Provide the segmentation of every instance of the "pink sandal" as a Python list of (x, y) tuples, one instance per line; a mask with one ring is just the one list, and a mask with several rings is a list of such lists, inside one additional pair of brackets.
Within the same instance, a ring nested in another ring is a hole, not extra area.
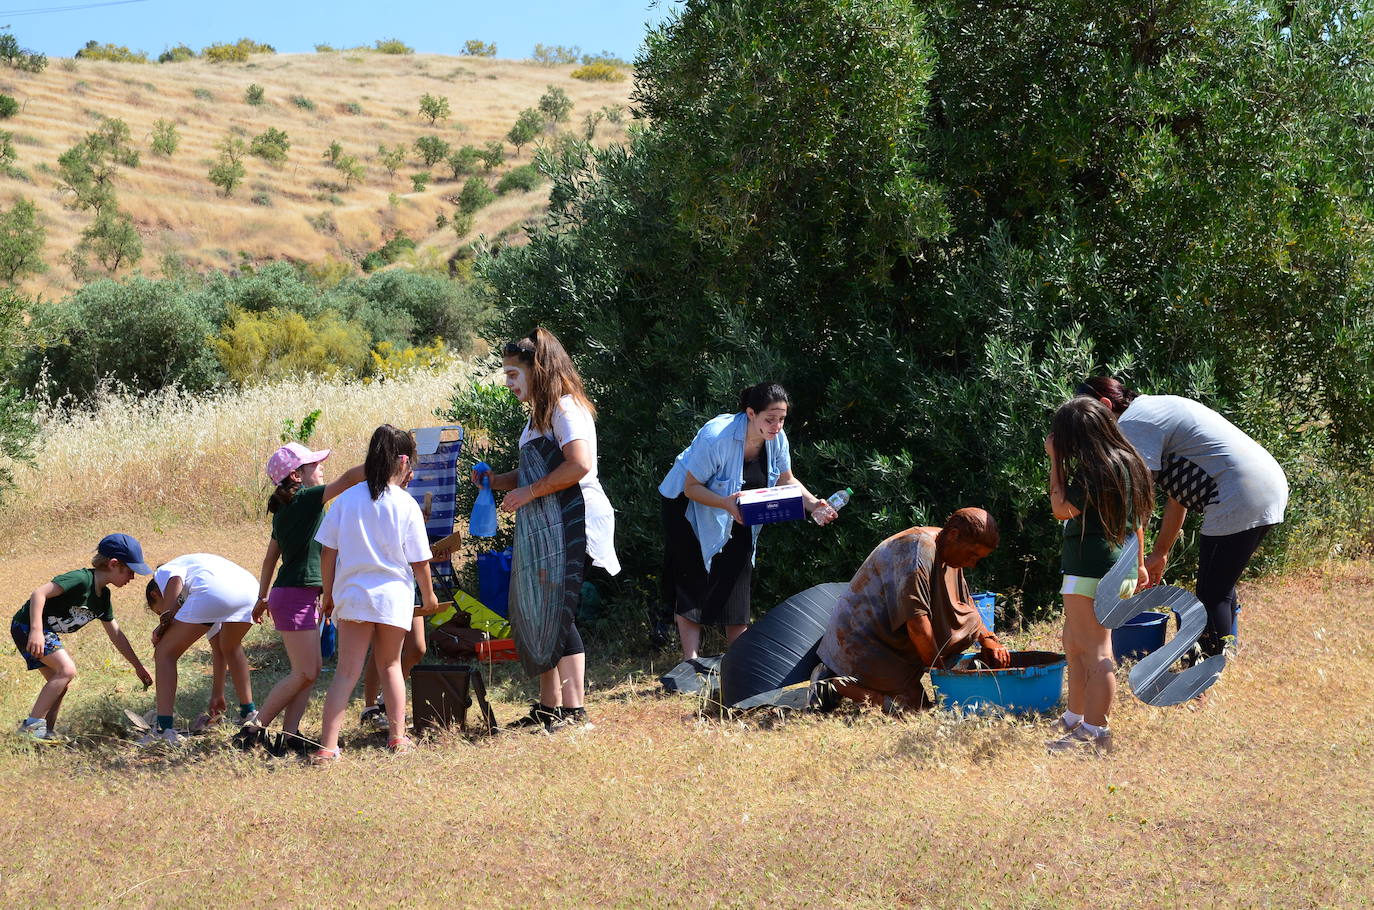
[(415, 751), (416, 747), (413, 741), (407, 736), (404, 735), (391, 740), (388, 744), (388, 749), (394, 754), (403, 754)]
[(331, 765), (339, 761), (341, 756), (341, 751), (339, 748), (329, 749), (322, 747), (310, 756), (310, 763), (315, 766), (324, 766)]

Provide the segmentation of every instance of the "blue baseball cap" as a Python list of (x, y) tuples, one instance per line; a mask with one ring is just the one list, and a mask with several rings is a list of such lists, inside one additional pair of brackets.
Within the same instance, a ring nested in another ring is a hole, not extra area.
[(144, 561), (141, 546), (135, 538), (123, 533), (116, 533), (104, 537), (97, 546), (97, 553), (102, 556), (118, 560), (137, 574), (151, 574), (152, 571)]

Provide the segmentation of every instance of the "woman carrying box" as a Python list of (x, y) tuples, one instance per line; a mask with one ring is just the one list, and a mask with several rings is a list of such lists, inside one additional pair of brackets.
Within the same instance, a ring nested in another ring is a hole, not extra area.
[(725, 625), (728, 643), (733, 643), (749, 624), (752, 568), (758, 528), (745, 526), (737, 502), (741, 491), (790, 484), (799, 485), (806, 513), (822, 510), (817, 521), (826, 525), (838, 515), (823, 499), (817, 498), (792, 474), (790, 452), (783, 426), (791, 403), (786, 391), (778, 383), (762, 382), (741, 391), (738, 413), (720, 415), (707, 422), (697, 433), (691, 445), (679, 455), (659, 488), (664, 535), (663, 596), (665, 605), (674, 611), (684, 660), (696, 659), (703, 625)]

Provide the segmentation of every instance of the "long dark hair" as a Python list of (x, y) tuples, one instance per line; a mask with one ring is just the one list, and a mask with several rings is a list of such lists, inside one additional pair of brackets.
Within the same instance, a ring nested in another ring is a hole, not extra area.
[(371, 498), (375, 500), (386, 490), (392, 479), (398, 472), (404, 458), (413, 460), (416, 453), (414, 441), (410, 434), (389, 424), (384, 424), (375, 430), (370, 440), (364, 464), (365, 477)]
[[(1153, 492), (1151, 474), (1138, 452), (1122, 435), (1111, 412), (1096, 398), (1081, 395), (1065, 403), (1056, 412), (1052, 420), (1054, 451), (1060, 474), (1066, 485), (1075, 483), (1084, 493), (1083, 511), (1095, 510), (1109, 539), (1116, 545), (1122, 544), (1127, 534), (1146, 521), (1153, 510)], [(1128, 527), (1128, 515), (1134, 524)]]
[(764, 381), (742, 389), (739, 395), (738, 410), (742, 412), (749, 408), (757, 414), (767, 409), (774, 404), (786, 404), (790, 406), (790, 397), (785, 389), (778, 383), (770, 381)]
[(518, 360), (529, 368), (531, 409), (530, 426), (539, 433), (547, 433), (551, 431), (558, 402), (563, 395), (570, 395), (595, 417), (596, 410), (570, 357), (555, 335), (543, 327), (536, 327), (528, 336), (508, 343), (502, 349), (503, 358)]
[(1139, 394), (1136, 390), (1127, 387), (1115, 378), (1106, 376), (1094, 376), (1081, 381), (1075, 389), (1075, 396), (1088, 396), (1097, 399), (1106, 399), (1110, 401), (1112, 412), (1117, 415), (1124, 413)]
[(292, 501), (303, 484), (299, 479), (288, 475), (273, 491), (269, 497), (266, 508), (268, 513), (274, 514), (287, 505)]

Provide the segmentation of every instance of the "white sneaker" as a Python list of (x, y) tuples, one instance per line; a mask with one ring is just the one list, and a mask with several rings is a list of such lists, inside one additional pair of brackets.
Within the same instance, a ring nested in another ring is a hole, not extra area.
[(46, 722), (43, 718), (31, 722), (26, 718), (20, 722), (16, 732), (21, 737), (38, 742), (48, 742), (49, 738)]
[(256, 709), (251, 711), (239, 721), (241, 725), (257, 725), (259, 713)]
[(1103, 728), (1100, 733), (1094, 735), (1086, 730), (1083, 724), (1079, 724), (1059, 738), (1046, 743), (1047, 750), (1052, 754), (1063, 754), (1079, 752), (1088, 752), (1096, 754), (1107, 754), (1113, 750), (1111, 730)]
[(174, 729), (169, 728), (161, 731), (151, 731), (138, 738), (137, 743), (140, 747), (150, 747), (162, 744), (177, 747), (184, 745), (184, 738)]

